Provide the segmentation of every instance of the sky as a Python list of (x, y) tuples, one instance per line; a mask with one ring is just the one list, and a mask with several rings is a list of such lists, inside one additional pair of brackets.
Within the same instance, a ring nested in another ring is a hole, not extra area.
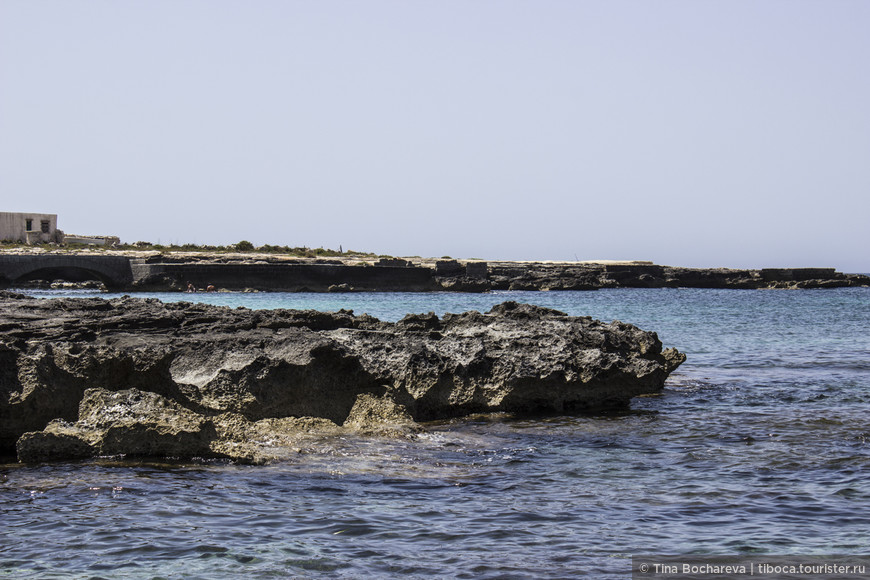
[(59, 229), (72, 234), (117, 235), (125, 242), (228, 244), (235, 242), (348, 249), (403, 256), (533, 260), (636, 259), (677, 266), (736, 268), (826, 266), (849, 272), (870, 272), (870, 3), (863, 0), (535, 0), (250, 0), (62, 0), (0, 0), (0, 211), (57, 213)]

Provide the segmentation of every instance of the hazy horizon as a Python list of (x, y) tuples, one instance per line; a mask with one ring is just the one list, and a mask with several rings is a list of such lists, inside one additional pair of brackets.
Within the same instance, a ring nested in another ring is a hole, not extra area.
[(70, 234), (118, 235), (125, 242), (229, 244), (245, 239), (261, 244), (338, 248), (404, 256), (560, 260), (633, 259), (678, 266), (737, 268), (827, 266), (846, 272), (870, 272), (867, 217), (870, 213), (870, 3), (854, 1), (699, 2), (680, 0), (408, 3), (396, 1), (339, 2), (187, 0), (140, 3), (0, 0), (0, 211), (57, 213), (59, 228)]

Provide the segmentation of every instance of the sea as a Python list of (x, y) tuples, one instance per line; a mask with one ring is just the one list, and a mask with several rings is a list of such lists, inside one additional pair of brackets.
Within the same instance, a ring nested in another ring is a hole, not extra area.
[[(259, 467), (222, 462), (125, 461), (114, 458), (34, 465), (0, 464), (0, 578), (167, 578), (510, 578), (631, 579), (632, 555), (799, 555), (870, 554), (870, 287), (815, 290), (609, 289), (588, 292), (380, 293), (318, 294), (292, 293), (141, 294), (167, 301), (185, 300), (247, 308), (348, 309), (394, 322), (409, 313), (484, 311), (505, 300), (536, 304), (607, 321), (618, 320), (657, 332), (665, 347), (676, 347), (689, 356), (658, 395), (635, 398), (628, 410), (609, 414), (523, 417), (483, 416), (428, 424), (415, 438), (344, 437), (324, 440), (322, 451)], [(91, 291), (24, 291), (36, 296), (115, 296)]]

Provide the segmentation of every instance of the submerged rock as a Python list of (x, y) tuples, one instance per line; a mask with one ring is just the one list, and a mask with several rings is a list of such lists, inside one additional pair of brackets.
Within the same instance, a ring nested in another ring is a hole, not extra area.
[(663, 350), (657, 335), (620, 322), (605, 323), (544, 308), (507, 302), (484, 313), (410, 315), (396, 323), (383, 322), (366, 315), (284, 310), (260, 311), (184, 303), (165, 304), (153, 299), (70, 299), (38, 300), (7, 293), (0, 295), (3, 317), (0, 334), (0, 451), (15, 450), (22, 461), (113, 455), (188, 457), (225, 457), (254, 462), (289, 456), (313, 435), (328, 436), (347, 431), (403, 436), (418, 430), (416, 422), (488, 412), (528, 413), (593, 411), (627, 406), (632, 396), (659, 391), (667, 377), (686, 357), (674, 349)]

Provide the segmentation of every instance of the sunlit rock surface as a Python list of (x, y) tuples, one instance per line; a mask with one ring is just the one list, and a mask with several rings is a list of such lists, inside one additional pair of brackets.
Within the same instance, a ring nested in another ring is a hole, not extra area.
[(491, 412), (524, 414), (582, 412), (626, 407), (633, 396), (659, 391), (668, 376), (686, 357), (674, 349), (664, 350), (655, 333), (618, 322), (606, 324), (587, 317), (572, 317), (554, 310), (510, 302), (497, 305), (488, 313), (410, 315), (394, 324), (344, 311), (333, 313), (285, 310), (261, 311), (185, 303), (162, 303), (153, 299), (36, 299), (0, 292), (0, 364), (0, 447), (26, 461), (109, 455), (192, 457), (226, 457), (255, 463), (285, 457), (313, 434), (341, 431), (403, 435), (415, 432), (417, 422)]

